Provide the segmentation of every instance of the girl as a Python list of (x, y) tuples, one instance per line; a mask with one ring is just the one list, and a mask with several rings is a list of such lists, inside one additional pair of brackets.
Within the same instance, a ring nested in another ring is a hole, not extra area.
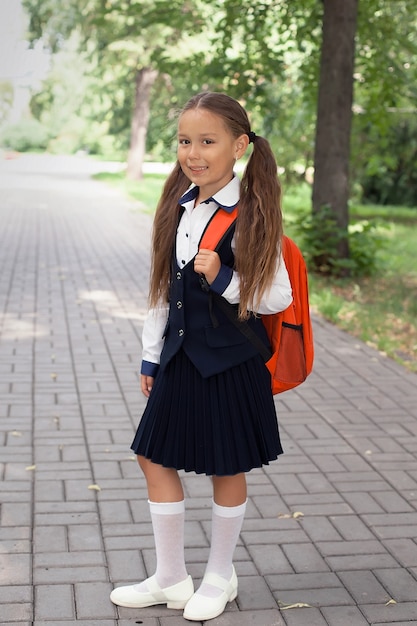
[[(169, 608), (184, 609), (184, 618), (194, 621), (203, 621), (217, 617), (237, 595), (238, 583), (232, 560), (244, 518), (247, 496), (245, 472), (274, 460), (282, 453), (269, 373), (260, 355), (216, 305), (218, 294), (234, 306), (240, 319), (245, 321), (269, 344), (260, 315), (283, 311), (292, 301), (291, 288), (281, 253), (282, 221), (277, 165), (267, 140), (252, 132), (246, 112), (238, 102), (224, 94), (205, 92), (193, 97), (179, 115), (177, 164), (166, 182), (155, 216), (150, 287), (150, 309), (143, 331), (143, 358), (141, 372), (141, 388), (148, 401), (132, 445), (146, 479), (156, 549), (157, 565), (155, 574), (139, 585), (116, 588), (110, 598), (117, 605), (137, 608), (166, 603)], [(213, 483), (212, 533), (209, 557), (202, 584), (195, 593), (191, 577), (187, 573), (184, 557), (184, 493), (178, 473), (179, 469), (210, 475)], [(218, 210), (232, 211), (238, 205), (235, 233), (230, 231), (216, 252), (199, 248), (199, 242), (209, 221)], [(253, 149), (241, 182), (234, 173), (234, 163), (244, 155), (251, 141)]]

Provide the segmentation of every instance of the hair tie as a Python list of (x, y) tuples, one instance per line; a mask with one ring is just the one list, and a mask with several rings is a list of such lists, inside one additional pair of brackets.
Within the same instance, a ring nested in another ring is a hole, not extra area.
[(257, 136), (255, 132), (251, 131), (250, 131), (247, 133), (249, 138), (249, 143), (254, 143)]

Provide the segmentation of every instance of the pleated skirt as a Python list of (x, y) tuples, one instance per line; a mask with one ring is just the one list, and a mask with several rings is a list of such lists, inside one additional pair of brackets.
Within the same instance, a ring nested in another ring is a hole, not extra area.
[(199, 474), (222, 476), (233, 475), (266, 465), (282, 453), (277, 417), (270, 384), (270, 375), (261, 357), (257, 356), (239, 365), (208, 378), (203, 378), (185, 353), (181, 349), (163, 371), (159, 371), (131, 447), (135, 453), (141, 455), (162, 466)]

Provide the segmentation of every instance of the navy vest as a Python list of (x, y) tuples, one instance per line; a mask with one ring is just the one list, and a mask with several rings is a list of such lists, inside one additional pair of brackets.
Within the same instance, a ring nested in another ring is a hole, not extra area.
[[(170, 303), (168, 320), (164, 335), (165, 339), (160, 360), (162, 370), (181, 348), (186, 354), (203, 377), (211, 376), (244, 362), (259, 353), (253, 345), (231, 322), (216, 305), (215, 298), (210, 298), (210, 293), (202, 289), (199, 276), (194, 270), (194, 258), (181, 269), (177, 263), (174, 249), (171, 274)], [(233, 230), (226, 237), (217, 251), (223, 264), (233, 267), (234, 258), (231, 246)], [(260, 317), (251, 316), (248, 323), (269, 348), (269, 343), (264, 326)]]

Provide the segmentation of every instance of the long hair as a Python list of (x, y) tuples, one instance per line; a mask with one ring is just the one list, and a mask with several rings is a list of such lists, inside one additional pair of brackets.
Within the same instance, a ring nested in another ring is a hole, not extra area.
[[(246, 319), (249, 315), (249, 311), (256, 311), (263, 296), (271, 286), (276, 271), (281, 249), (282, 230), (281, 189), (278, 178), (276, 161), (268, 141), (264, 138), (256, 135), (253, 140), (253, 150), (242, 177), (240, 193), (239, 208), (235, 234), (235, 268), (239, 275), (240, 289), (239, 318)], [(190, 183), (177, 161), (173, 170), (167, 180), (157, 207), (154, 221), (150, 289), (150, 304), (154, 307), (159, 301), (168, 301), (169, 291), (171, 261), (174, 247), (179, 211), (178, 200), (188, 187)], [(191, 98), (181, 112), (199, 108), (204, 109), (222, 118), (226, 127), (235, 139), (244, 134), (252, 134), (249, 120), (246, 112), (236, 100), (222, 93), (204, 92)]]

